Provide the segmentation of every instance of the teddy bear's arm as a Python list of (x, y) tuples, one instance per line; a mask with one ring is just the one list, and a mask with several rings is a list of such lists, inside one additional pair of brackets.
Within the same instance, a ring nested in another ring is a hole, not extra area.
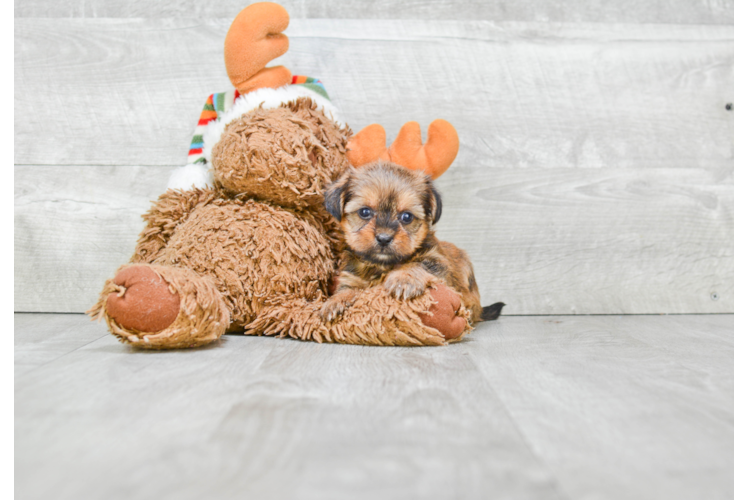
[(245, 333), (251, 335), (272, 335), (289, 336), (297, 339), (363, 345), (411, 346), (440, 345), (460, 340), (473, 329), (468, 320), (470, 313), (461, 303), (459, 294), (436, 280), (429, 284), (429, 292), (415, 298), (405, 301), (393, 297), (380, 285), (360, 291), (353, 302), (346, 307), (341, 315), (330, 321), (319, 316), (325, 302), (324, 296), (312, 301), (299, 297), (293, 298), (285, 297), (266, 304), (262, 311), (246, 328)]
[(169, 189), (156, 200), (148, 211), (142, 216), (147, 225), (140, 234), (131, 263), (152, 263), (167, 244), (178, 225), (185, 221), (194, 209), (207, 203), (214, 199), (216, 193), (212, 190), (206, 189), (177, 190)]

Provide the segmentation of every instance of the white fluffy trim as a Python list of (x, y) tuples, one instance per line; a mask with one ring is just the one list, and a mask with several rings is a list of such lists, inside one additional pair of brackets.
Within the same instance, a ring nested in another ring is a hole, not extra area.
[(211, 154), (213, 147), (219, 140), (227, 124), (244, 114), (261, 106), (266, 109), (276, 108), (285, 103), (304, 97), (308, 97), (317, 104), (318, 109), (322, 110), (325, 115), (341, 127), (345, 127), (345, 123), (339, 111), (330, 101), (319, 94), (298, 84), (294, 84), (275, 89), (265, 88), (254, 91), (241, 96), (237, 99), (231, 109), (206, 126), (203, 136), (205, 157), (211, 164)]
[(188, 190), (194, 187), (199, 188), (205, 188), (213, 184), (213, 174), (208, 165), (204, 164), (188, 164), (174, 170), (170, 177), (167, 185), (167, 189), (177, 189)]

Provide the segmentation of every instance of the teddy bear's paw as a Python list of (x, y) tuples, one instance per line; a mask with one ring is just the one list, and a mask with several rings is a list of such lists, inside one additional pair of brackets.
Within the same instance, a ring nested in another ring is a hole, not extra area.
[(113, 282), (118, 288), (118, 292), (110, 293), (106, 302), (106, 311), (108, 315), (124, 328), (148, 333), (160, 331), (170, 326), (177, 317), (180, 311), (180, 297), (178, 293), (173, 292), (167, 282), (147, 265), (137, 265), (124, 268), (114, 277)]
[(438, 330), (444, 337), (448, 341), (460, 338), (465, 333), (468, 326), (467, 320), (460, 314), (461, 304), (460, 296), (451, 289), (442, 284), (437, 284), (436, 287), (430, 290), (431, 295), (435, 302), (431, 306), (427, 313), (420, 313), (419, 315), (424, 325)]
[(422, 295), (426, 290), (427, 283), (417, 274), (402, 270), (392, 272), (388, 275), (384, 283), (384, 287), (389, 294), (398, 299), (403, 299), (408, 300)]

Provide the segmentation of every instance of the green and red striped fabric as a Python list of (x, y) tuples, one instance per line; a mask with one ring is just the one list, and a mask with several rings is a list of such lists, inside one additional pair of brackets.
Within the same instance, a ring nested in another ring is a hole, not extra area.
[[(238, 90), (235, 90), (226, 92), (211, 94), (206, 101), (200, 116), (197, 127), (193, 135), (188, 155), (188, 163), (207, 163), (204, 152), (204, 145), (203, 134), (207, 125), (216, 120), (219, 116), (228, 111), (232, 108), (235, 102), (240, 96)], [(317, 93), (329, 101), (329, 97), (321, 81), (310, 77), (299, 75), (293, 75), (291, 85), (300, 85)]]

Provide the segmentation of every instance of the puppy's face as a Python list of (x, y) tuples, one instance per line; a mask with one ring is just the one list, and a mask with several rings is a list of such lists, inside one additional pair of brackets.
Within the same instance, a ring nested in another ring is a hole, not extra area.
[(377, 162), (349, 171), (328, 188), (325, 197), (325, 207), (341, 224), (348, 246), (361, 259), (384, 266), (389, 266), (406, 261), (418, 250), (431, 229), (431, 225), (437, 222), (441, 213), (441, 201), (438, 193), (432, 185), (429, 176), (420, 171), (413, 171), (391, 163)]

